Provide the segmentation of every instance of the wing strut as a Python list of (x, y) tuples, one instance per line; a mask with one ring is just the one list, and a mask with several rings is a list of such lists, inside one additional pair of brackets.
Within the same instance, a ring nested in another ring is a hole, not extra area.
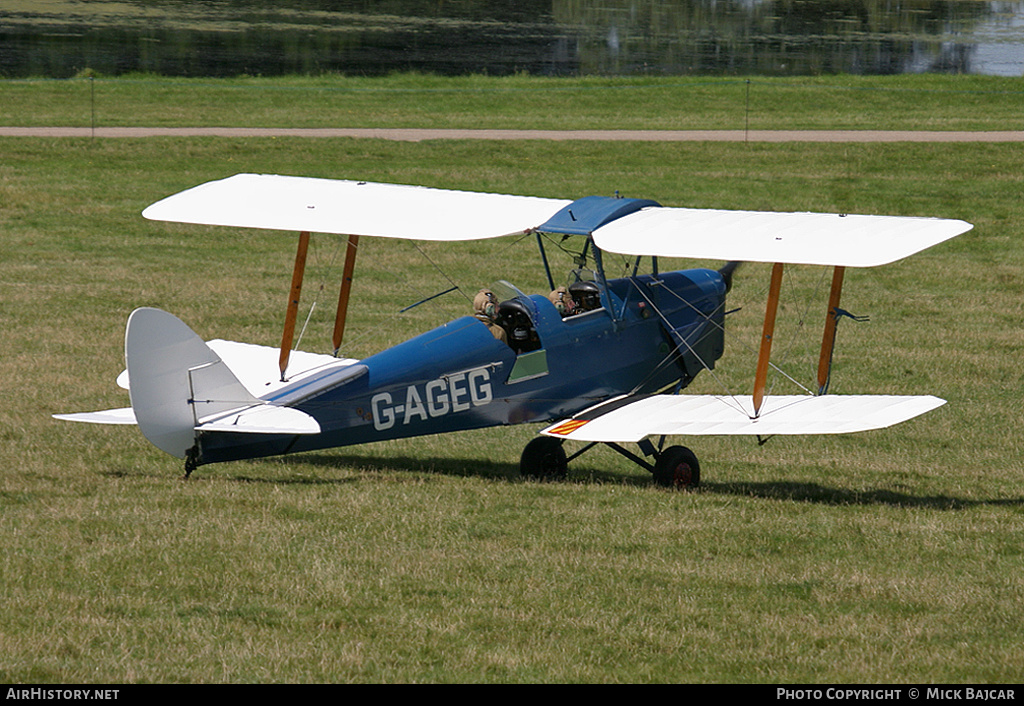
[(775, 263), (773, 266), (760, 348), (755, 377), (753, 396), (753, 404), (754, 418), (758, 417), (763, 401), (769, 367), (769, 362), (777, 310), (779, 302), (783, 273), (783, 263)]
[(359, 237), (358, 235), (349, 235), (341, 286), (332, 341), (334, 354), (337, 358), (343, 337), (352, 282)]
[(286, 372), (293, 340), (302, 285), (310, 236), (310, 232), (304, 231), (299, 233), (299, 239), (293, 273), (293, 278), (287, 307), (285, 324), (282, 338), (279, 365), (282, 381), (286, 381)]
[(845, 270), (843, 266), (836, 266), (834, 270), (820, 355), (817, 378), (819, 395), (826, 394), (828, 386), (832, 359), (835, 343), (836, 330), (839, 316), (837, 310), (839, 305)]

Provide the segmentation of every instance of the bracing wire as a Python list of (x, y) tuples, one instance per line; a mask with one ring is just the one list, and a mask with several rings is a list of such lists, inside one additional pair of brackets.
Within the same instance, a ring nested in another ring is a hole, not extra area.
[[(638, 389), (658, 371), (670, 363), (682, 346), (686, 347), (695, 357), (701, 365), (722, 389), (730, 404), (740, 411), (744, 411), (735, 394), (708, 363), (702, 359), (693, 347), (684, 337), (680, 336), (679, 343), (674, 346), (645, 379), (644, 382), (634, 388), (634, 392)], [(706, 314), (691, 303), (668, 288), (662, 287), (663, 291), (667, 291), (692, 309), (707, 322), (724, 330), (724, 327), (713, 320), (712, 316), (723, 306), (724, 302), (710, 314)], [(673, 327), (658, 307), (649, 298), (635, 279), (630, 279), (640, 295), (651, 307), (657, 314), (668, 329)]]
[(412, 285), (407, 278), (401, 279), (402, 287), (415, 297), (415, 304), (397, 309), (383, 316), (372, 326), (361, 329), (355, 336), (349, 338), (347, 345), (351, 347), (357, 346), (380, 331), (389, 328), (396, 318), (418, 305), (430, 301), (438, 300), (448, 293), (457, 292), (465, 299), (471, 303), (472, 299), (464, 290), (417, 242), (413, 241), (412, 245), (422, 258), (439, 273), (451, 287), (443, 291), (426, 294)]
[[(812, 305), (816, 300), (814, 296), (808, 296), (803, 308), (793, 326), (792, 332), (785, 348), (778, 357), (778, 362), (772, 364), (772, 368), (783, 377), (791, 382), (809, 395), (814, 395), (813, 391), (783, 369), (783, 366), (789, 366), (788, 360), (796, 345), (797, 341), (801, 338), (800, 333), (805, 328)], [(818, 283), (812, 288), (815, 293), (822, 291), (825, 282), (827, 269), (822, 268)], [(777, 379), (773, 379), (768, 394), (774, 389)]]
[(453, 288), (453, 289), (458, 291), (467, 301), (472, 302), (472, 298), (462, 290), (462, 288), (422, 249), (418, 243), (414, 242), (414, 246), (416, 249), (424, 258), (428, 262), (444, 277)]
[[(337, 259), (341, 247), (337, 246), (333, 249), (333, 253), (326, 264), (314, 263), (314, 266), (319, 267), (324, 274), (321, 278), (320, 284), (310, 303), (306, 317), (292, 350), (299, 350), (303, 336), (311, 320), (320, 296), (324, 292), (326, 285), (326, 272), (332, 270)], [(314, 247), (313, 249), (314, 259), (319, 259), (320, 255), (320, 248)], [(319, 242), (319, 239), (310, 238), (311, 245)]]
[[(789, 339), (786, 349), (782, 351), (779, 362), (769, 362), (771, 369), (795, 385), (809, 395), (814, 394), (809, 388), (784, 369), (795, 345), (801, 331), (805, 326), (815, 297), (808, 297), (803, 309), (794, 325), (795, 330)], [(686, 339), (682, 339), (652, 371), (652, 375), (668, 363), (682, 346), (686, 346), (732, 402), (737, 409), (741, 409), (736, 393), (732, 391), (723, 379), (704, 361), (700, 357)], [(723, 326), (712, 319), (717, 310), (707, 315), (680, 295), (668, 288), (662, 288), (662, 290), (690, 308), (707, 322), (724, 330)], [(634, 285), (640, 294), (658, 314), (667, 326), (668, 322), (657, 307), (653, 305), (640, 286), (634, 281)], [(824, 268), (814, 288), (816, 292), (821, 290), (826, 280)], [(745, 341), (738, 342), (747, 352), (756, 353), (755, 348)], [(777, 379), (772, 384), (773, 389)]]

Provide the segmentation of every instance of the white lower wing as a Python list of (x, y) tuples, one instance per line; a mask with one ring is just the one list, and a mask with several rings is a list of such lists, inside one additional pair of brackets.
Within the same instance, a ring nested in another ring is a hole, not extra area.
[[(944, 404), (944, 400), (931, 396), (840, 395), (809, 396), (769, 396), (764, 399), (760, 415), (754, 418), (752, 398), (704, 395), (656, 395), (629, 402), (600, 405), (542, 430), (544, 435), (575, 440), (599, 442), (637, 442), (648, 436), (699, 435), (799, 435), (851, 433), (889, 427), (925, 413)], [(601, 406), (609, 407), (609, 411), (602, 413)]]

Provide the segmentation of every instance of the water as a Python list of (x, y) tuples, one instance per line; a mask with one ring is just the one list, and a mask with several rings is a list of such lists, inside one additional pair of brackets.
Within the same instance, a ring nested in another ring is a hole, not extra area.
[(883, 74), (935, 72), (1024, 76), (1024, 1), (924, 0), (286, 0), (130, 1), (101, 5), (109, 15), (72, 0), (37, 0), (0, 4), (0, 77), (67, 77), (91, 69), (107, 76), (140, 71), (179, 76), (217, 76), (339, 73), (369, 75), (411, 70), (449, 75), (473, 73), (500, 75), (517, 72), (546, 75), (744, 75)]

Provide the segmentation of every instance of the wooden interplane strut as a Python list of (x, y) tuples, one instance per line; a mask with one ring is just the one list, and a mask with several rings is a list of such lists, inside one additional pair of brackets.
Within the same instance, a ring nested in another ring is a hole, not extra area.
[(817, 374), (818, 394), (823, 396), (827, 391), (830, 375), (831, 364), (835, 343), (837, 325), (839, 316), (837, 310), (839, 306), (845, 271), (843, 266), (836, 266), (834, 270), (828, 305)]
[(342, 281), (340, 289), (334, 329), (332, 339), (334, 356), (337, 356), (342, 342), (345, 326), (348, 306), (353, 278), (353, 274), (359, 239), (359, 235), (349, 235)]
[(758, 360), (756, 369), (753, 396), (753, 405), (754, 417), (758, 417), (763, 402), (769, 367), (770, 355), (774, 333), (776, 317), (780, 296), (783, 273), (783, 263), (775, 263), (773, 266)]
[(309, 232), (302, 231), (299, 235), (299, 239), (293, 272), (293, 276), (286, 313), (285, 325), (282, 337), (279, 364), (281, 380), (285, 380), (294, 334), (310, 236)]

